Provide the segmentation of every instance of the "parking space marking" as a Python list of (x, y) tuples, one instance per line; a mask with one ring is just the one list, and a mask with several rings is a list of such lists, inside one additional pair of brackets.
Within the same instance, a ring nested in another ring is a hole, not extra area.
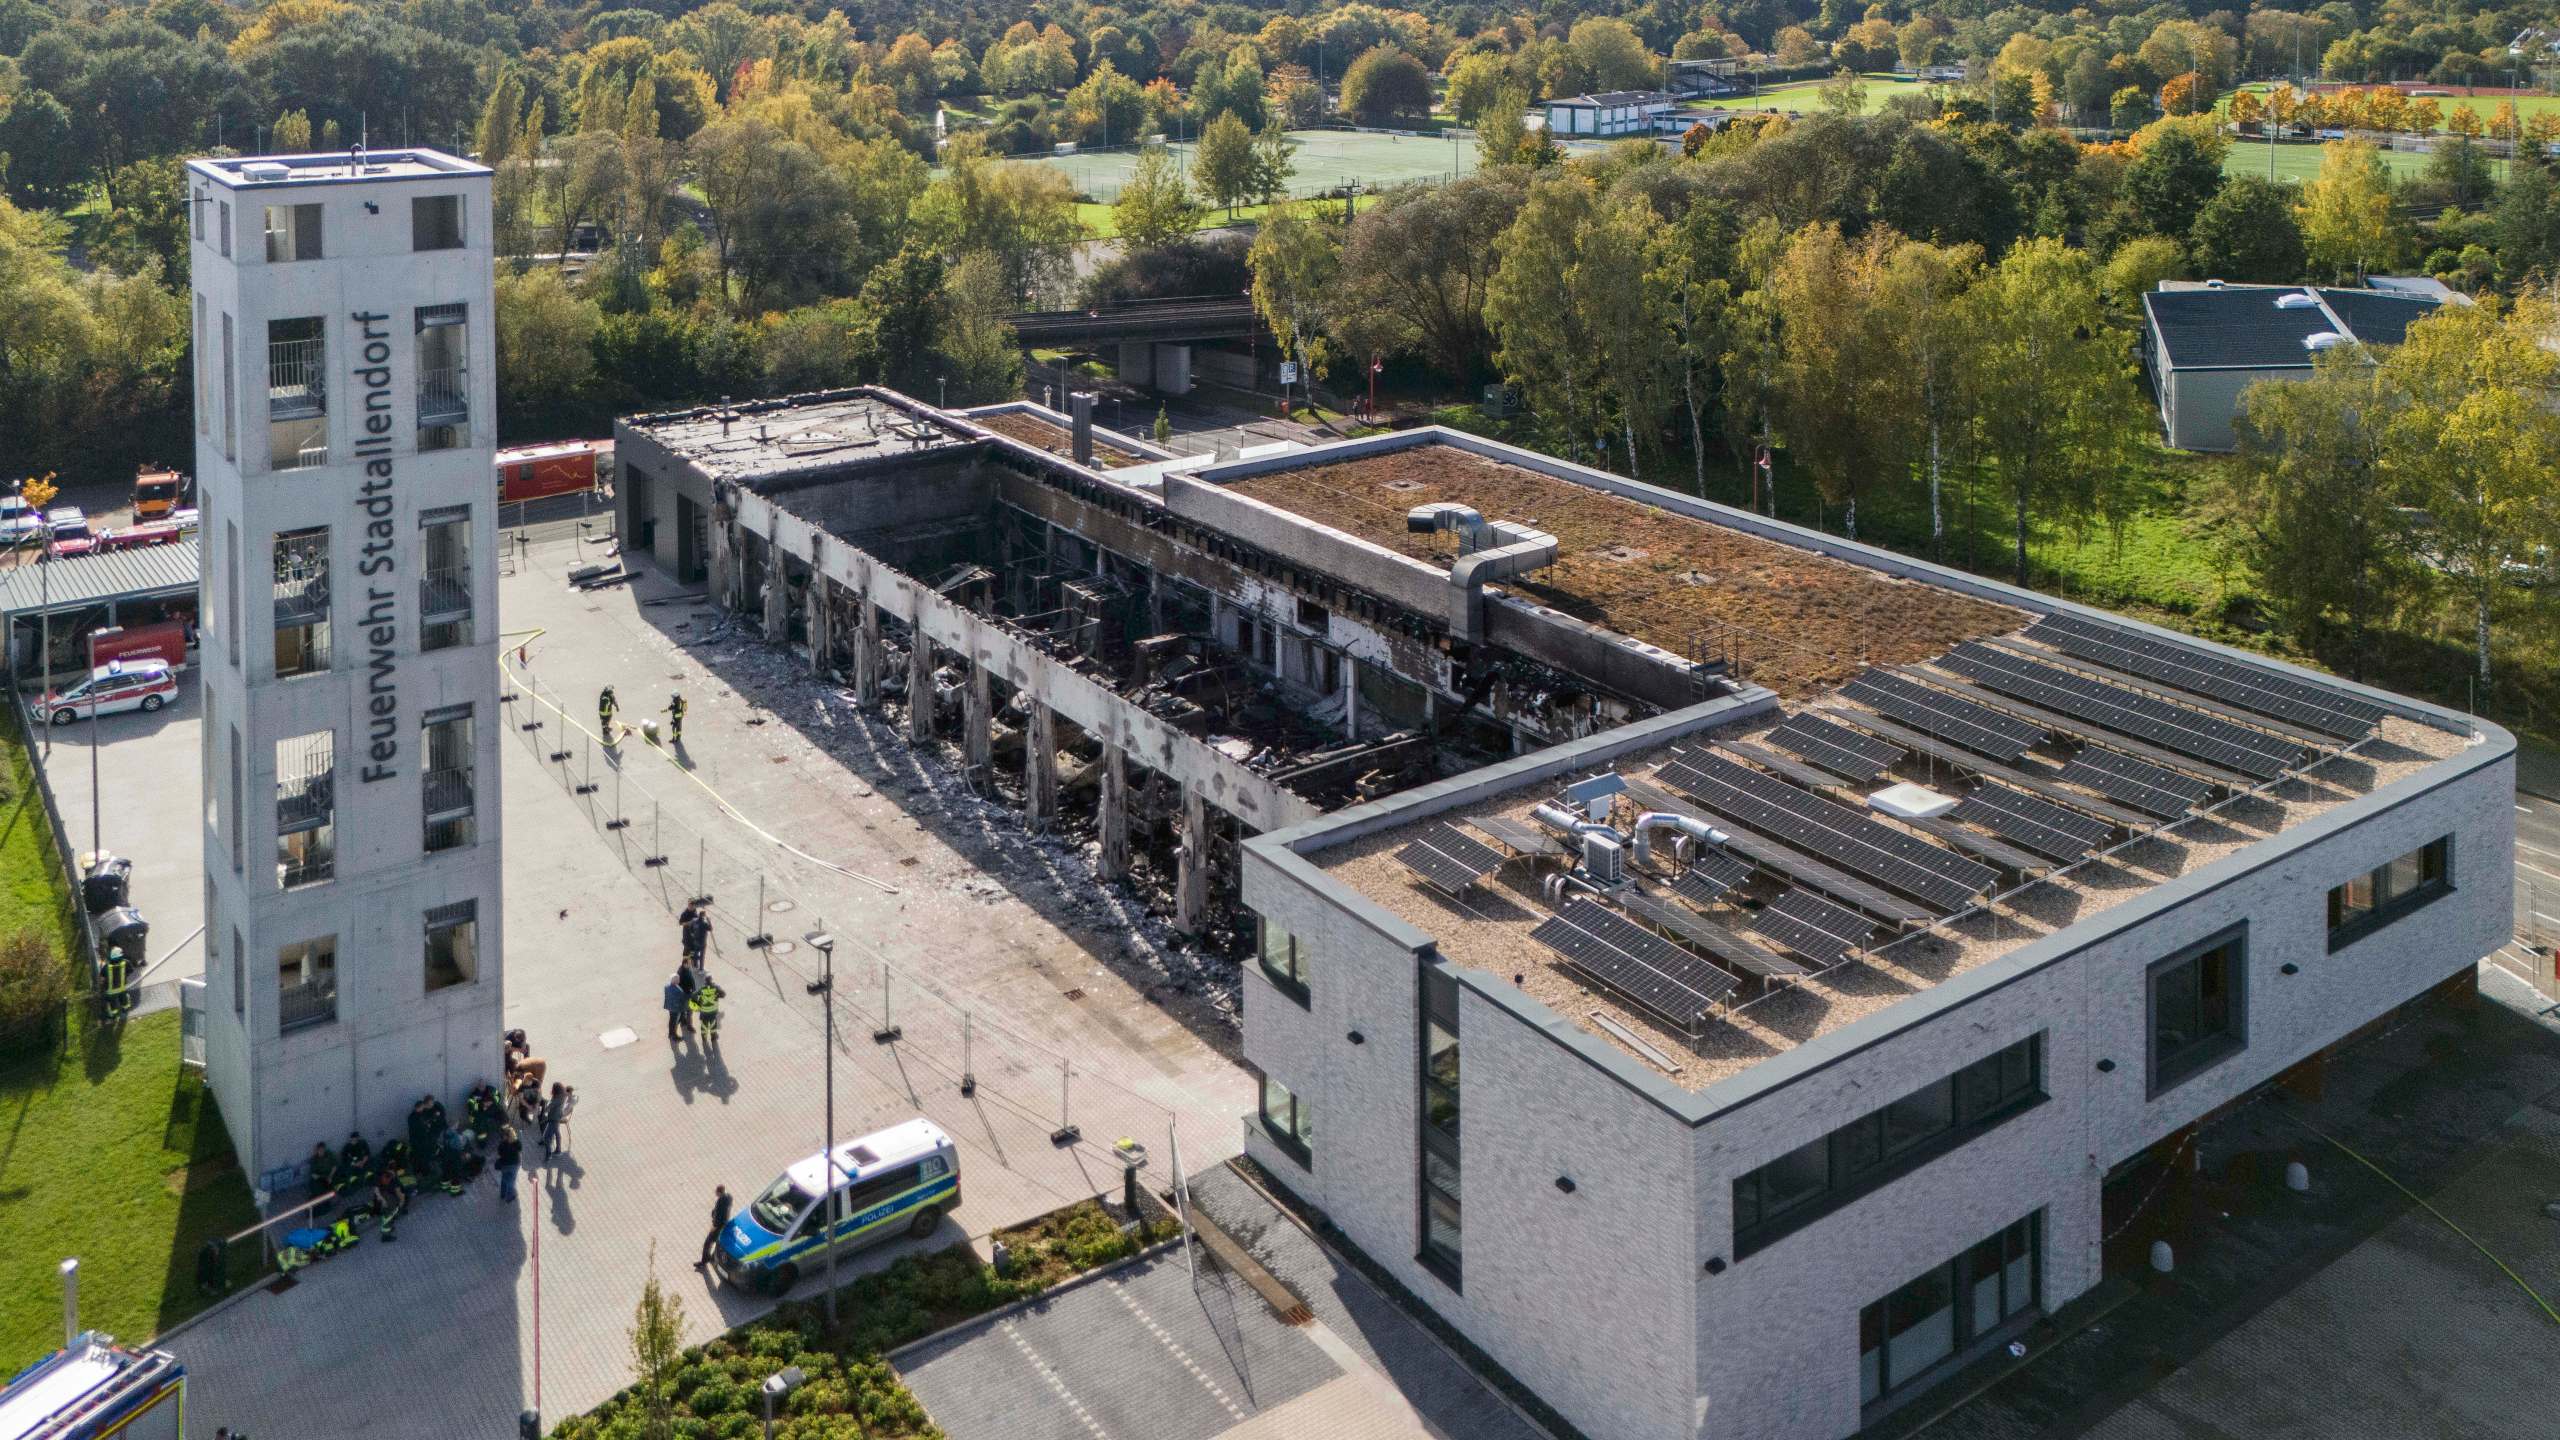
[(1249, 1417), (1206, 1372), (1190, 1357), (1185, 1348), (1168, 1333), (1128, 1292), (1127, 1286), (1116, 1276), (1107, 1283), (1108, 1289), (1229, 1413), (1238, 1423)]
[(1109, 1436), (1051, 1366), (1022, 1337), (1014, 1322), (1009, 1318), (999, 1323), (999, 1327), (1092, 1436), (1097, 1440), (1110, 1440)]

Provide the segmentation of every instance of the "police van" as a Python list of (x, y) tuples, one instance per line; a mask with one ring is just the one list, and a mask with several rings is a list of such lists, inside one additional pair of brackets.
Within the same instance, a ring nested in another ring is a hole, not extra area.
[(821, 1215), (820, 1197), (827, 1190), (825, 1152), (815, 1153), (790, 1166), (723, 1228), (714, 1259), (719, 1275), (731, 1285), (778, 1294), (789, 1291), (806, 1268), (822, 1262), (830, 1246), (856, 1248), (899, 1235), (926, 1237), (960, 1200), (958, 1152), (946, 1134), (931, 1122), (918, 1118), (837, 1147), (832, 1228)]

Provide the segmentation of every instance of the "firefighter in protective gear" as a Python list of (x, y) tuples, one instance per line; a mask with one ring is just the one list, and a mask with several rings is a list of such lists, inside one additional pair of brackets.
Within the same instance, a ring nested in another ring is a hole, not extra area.
[(467, 1146), (462, 1131), (449, 1128), (440, 1133), (436, 1154), (436, 1168), (438, 1187), (449, 1196), (462, 1194)]
[(601, 690), (598, 702), (599, 729), (604, 743), (609, 747), (615, 745), (617, 741), (615, 718), (618, 710), (618, 704), (612, 687), (608, 685)]
[(133, 1008), (131, 964), (121, 947), (110, 947), (99, 969), (99, 991), (104, 1014), (111, 1019), (123, 1018)]
[(681, 743), (687, 704), (680, 692), (673, 692), (668, 705), (668, 741), (670, 745)]
[(388, 1243), (396, 1241), (396, 1225), (407, 1204), (407, 1195), (398, 1171), (386, 1165), (375, 1178), (371, 1204), (372, 1212), (379, 1218), (381, 1239)]
[(502, 1106), (494, 1086), (485, 1081), (472, 1088), (465, 1100), (464, 1121), (472, 1135), (475, 1146), (485, 1145), (493, 1138), (503, 1119)]
[(706, 978), (697, 988), (690, 1002), (691, 1007), (697, 1016), (704, 1040), (709, 1043), (717, 1043), (722, 993), (716, 982)]
[(373, 1158), (369, 1143), (358, 1132), (351, 1132), (346, 1145), (341, 1150), (333, 1181), (333, 1188), (345, 1193), (364, 1183), (372, 1176)]

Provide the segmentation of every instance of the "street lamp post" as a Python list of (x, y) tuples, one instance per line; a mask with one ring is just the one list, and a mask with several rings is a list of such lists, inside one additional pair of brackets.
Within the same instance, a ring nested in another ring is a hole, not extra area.
[(763, 1402), (763, 1440), (772, 1440), (775, 1403), (798, 1387), (805, 1379), (804, 1372), (798, 1366), (790, 1366), (768, 1377), (759, 1387)]
[(805, 938), (823, 956), (823, 975), (810, 989), (822, 996), (824, 1006), (825, 1142), (824, 1155), (825, 1192), (820, 1201), (828, 1242), (825, 1249), (825, 1305), (828, 1327), (832, 1333), (837, 1323), (834, 1228), (838, 1219), (836, 1203), (837, 1167), (834, 1149), (834, 1122), (832, 1064), (835, 1047), (832, 990), (832, 964), (834, 938), (824, 929), (808, 932)]

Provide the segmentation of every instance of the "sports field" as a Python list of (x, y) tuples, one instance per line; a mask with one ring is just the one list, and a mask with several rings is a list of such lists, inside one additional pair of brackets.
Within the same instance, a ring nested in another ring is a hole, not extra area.
[[(2302, 183), (2317, 178), (2322, 162), (2323, 144), (2302, 141), (2279, 142), (2274, 146), (2273, 175), (2279, 181)], [(2270, 172), (2269, 147), (2265, 141), (2241, 137), (2235, 139), (2226, 153), (2223, 167), (2226, 175), (2267, 176)], [(2429, 157), (2422, 153), (2386, 149), (2379, 152), (2386, 167), (2396, 179), (2423, 171)]]
[[(1767, 87), (1755, 94), (1719, 97), (1688, 102), (1694, 108), (1755, 111), (1776, 110), (1799, 114), (1816, 112), (1822, 108), (1823, 90), (1833, 82), (1826, 80), (1809, 80)], [(1866, 112), (1876, 112), (1891, 96), (1905, 90), (1919, 91), (1922, 82), (1904, 77), (1870, 74), (1861, 76)]]
[[(2464, 94), (2459, 87), (2429, 87), (2427, 94), (2435, 100), (2443, 113), (2448, 114), (2458, 106), (2468, 105), (2486, 122), (2503, 100), (2513, 100), (2521, 119), (2530, 119), (2536, 114), (2560, 111), (2560, 96), (2532, 95)], [(2255, 82), (2238, 88), (2263, 93), (2272, 88), (2272, 82)], [(2226, 112), (2234, 90), (2224, 94), (2217, 103), (2217, 109)]]
[[(1372, 189), (1417, 180), (1445, 180), (1474, 171), (1477, 160), (1472, 132), (1454, 132), (1438, 137), (1327, 130), (1289, 131), (1295, 166), (1288, 188), (1293, 197), (1313, 195), (1348, 185)], [(1018, 162), (1053, 168), (1065, 174), (1080, 194), (1098, 203), (1112, 203), (1135, 171), (1138, 147), (1115, 147), (1107, 150), (1087, 148), (1071, 155), (1042, 157)], [(1169, 142), (1165, 148), (1186, 172), (1197, 142)]]

